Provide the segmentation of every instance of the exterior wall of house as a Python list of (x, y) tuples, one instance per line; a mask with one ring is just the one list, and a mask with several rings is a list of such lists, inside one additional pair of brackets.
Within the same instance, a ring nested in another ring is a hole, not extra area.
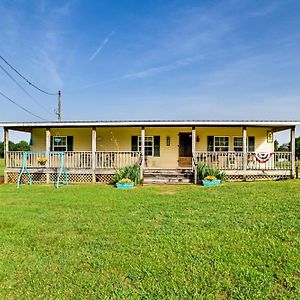
[[(73, 136), (73, 151), (91, 151), (91, 128), (69, 128), (55, 129), (51, 128), (50, 130), (51, 136)], [(45, 151), (46, 143), (46, 128), (32, 128), (31, 140), (32, 144), (31, 147), (31, 151)]]
[[(242, 128), (234, 127), (229, 128), (223, 127), (205, 127), (201, 128), (196, 128), (196, 135), (198, 135), (200, 140), (196, 147), (197, 151), (207, 151), (207, 136), (228, 136), (229, 138), (230, 148), (229, 146), (230, 151), (234, 151), (234, 137), (242, 137)], [(272, 130), (269, 128), (251, 127), (253, 128), (247, 128), (247, 136), (255, 136), (255, 147), (256, 151), (261, 152), (273, 152), (273, 143), (267, 143), (267, 131)]]
[[(179, 132), (191, 132), (193, 128), (181, 127), (145, 127), (145, 136), (160, 136), (160, 157), (147, 157), (146, 166), (149, 167), (174, 168), (178, 166), (178, 156)], [(128, 128), (122, 128), (118, 127), (110, 128), (97, 128), (97, 151), (131, 151), (131, 136), (141, 136), (141, 128), (136, 127)], [(196, 151), (207, 151), (207, 136), (229, 136), (230, 145), (229, 150), (233, 151), (233, 138), (236, 136), (242, 136), (242, 128), (236, 127), (227, 128), (225, 127), (196, 127), (196, 134), (199, 138), (199, 142), (196, 143)], [(73, 151), (91, 151), (92, 128), (64, 128), (62, 129), (51, 129), (51, 136), (73, 136)], [(267, 143), (267, 131), (272, 130), (269, 128), (252, 127), (247, 129), (247, 136), (255, 136), (255, 147), (256, 151), (265, 152), (273, 152), (273, 143)], [(31, 151), (45, 151), (46, 129), (38, 128), (32, 129), (32, 142)], [(168, 147), (166, 142), (168, 135), (170, 138), (170, 144)]]

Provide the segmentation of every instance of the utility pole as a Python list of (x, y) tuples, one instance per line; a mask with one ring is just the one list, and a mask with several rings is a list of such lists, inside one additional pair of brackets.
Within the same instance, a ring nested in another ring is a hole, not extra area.
[(58, 94), (58, 105), (57, 114), (58, 122), (61, 122), (61, 92), (59, 89)]

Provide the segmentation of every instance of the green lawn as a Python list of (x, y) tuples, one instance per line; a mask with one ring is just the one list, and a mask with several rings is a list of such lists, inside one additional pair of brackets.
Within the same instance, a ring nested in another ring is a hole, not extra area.
[(110, 186), (92, 185), (75, 185), (56, 189), (51, 186), (26, 186), (18, 190), (12, 185), (0, 185), (0, 299), (97, 299), (186, 299), (300, 299), (300, 180), (289, 181), (250, 183), (227, 183), (217, 187), (207, 188), (196, 186), (151, 186), (139, 187), (132, 190), (118, 190)]
[(4, 174), (4, 159), (2, 158), (0, 158), (0, 176), (3, 176)]

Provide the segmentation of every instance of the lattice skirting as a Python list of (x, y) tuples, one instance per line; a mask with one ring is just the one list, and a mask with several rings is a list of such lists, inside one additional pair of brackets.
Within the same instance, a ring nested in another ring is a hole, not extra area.
[[(92, 181), (92, 174), (67, 174), (68, 178), (68, 182), (71, 183), (91, 183)], [(50, 174), (50, 181), (56, 182), (58, 174), (56, 173), (54, 174)], [(60, 180), (65, 180), (64, 175), (61, 175)]]
[[(292, 177), (288, 175), (247, 175), (246, 181), (250, 181), (273, 180), (280, 180), (289, 179)], [(93, 179), (92, 174), (68, 174), (68, 179), (69, 183), (92, 183)], [(114, 174), (96, 174), (96, 183), (102, 183), (107, 184), (112, 183), (113, 178)], [(18, 179), (19, 173), (13, 172), (8, 172), (7, 177), (8, 183), (17, 183)], [(46, 181), (46, 173), (31, 173), (33, 181)], [(228, 175), (228, 181), (243, 181), (243, 175)], [(57, 178), (58, 173), (50, 173), (49, 176), (50, 182), (55, 182)], [(21, 183), (24, 184), (28, 183), (28, 174), (23, 174), (21, 179)], [(64, 180), (64, 176), (62, 174), (61, 180)], [(37, 183), (40, 184), (42, 183)]]
[(113, 178), (114, 174), (96, 174), (96, 182), (98, 183), (102, 183), (109, 184), (113, 182)]
[[(68, 182), (71, 183), (92, 183), (93, 179), (93, 178), (92, 174), (67, 174), (68, 176)], [(99, 183), (110, 183), (112, 182), (113, 174), (96, 174), (96, 182)], [(8, 172), (7, 175), (8, 183), (17, 183), (18, 179), (19, 173), (13, 172)], [(32, 174), (33, 181), (46, 181), (46, 174), (44, 173), (32, 173), (31, 176)], [(49, 176), (50, 182), (55, 182), (57, 179), (58, 174), (56, 173), (50, 173)], [(23, 184), (27, 184), (29, 182), (27, 174), (23, 174), (21, 179), (21, 183)], [(64, 175), (62, 175), (60, 179), (64, 181)]]
[(243, 176), (241, 175), (228, 175), (228, 181), (243, 181)]
[[(7, 173), (7, 177), (8, 183), (17, 183), (19, 175), (19, 173)], [(34, 181), (46, 181), (46, 174), (42, 173), (34, 173), (30, 175), (32, 176), (32, 179)], [(29, 182), (29, 179), (27, 174), (22, 174), (21, 180), (21, 184), (24, 184)], [(41, 184), (41, 182), (38, 182), (36, 183)]]
[(269, 181), (284, 180), (291, 179), (291, 176), (289, 175), (247, 175), (247, 181)]
[[(247, 175), (246, 180), (247, 181), (267, 181), (284, 180), (291, 179), (291, 176), (289, 175)], [(228, 175), (228, 181), (242, 181), (244, 180), (243, 175)]]

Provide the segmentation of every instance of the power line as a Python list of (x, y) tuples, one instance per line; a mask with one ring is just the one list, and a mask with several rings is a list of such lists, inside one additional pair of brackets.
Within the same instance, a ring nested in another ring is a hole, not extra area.
[(31, 82), (17, 70), (9, 63), (0, 55), (0, 58), (13, 70), (24, 80), (30, 85), (41, 92), (48, 95), (57, 95), (57, 93), (54, 93), (48, 92), (40, 88)]
[(0, 91), (0, 95), (9, 101), (14, 104), (21, 109), (25, 111), (31, 115), (35, 117), (44, 121), (48, 121), (47, 120), (33, 113), (13, 100), (4, 94)]
[(7, 70), (0, 64), (0, 67), (9, 78), (21, 89), (22, 89), (23, 92), (28, 96), (37, 104), (45, 111), (49, 114), (52, 115), (54, 114), (48, 110), (45, 106), (40, 103), (30, 94), (12, 77), (14, 76), (11, 76)]

